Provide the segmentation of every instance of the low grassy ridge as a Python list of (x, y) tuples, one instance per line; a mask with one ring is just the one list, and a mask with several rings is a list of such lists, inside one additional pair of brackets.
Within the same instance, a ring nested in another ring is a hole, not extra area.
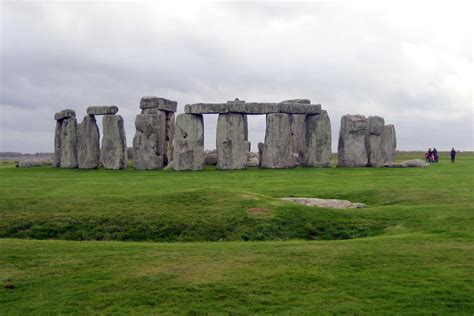
[[(316, 313), (437, 314), (474, 314), (474, 154), (460, 153), (455, 164), (449, 163), (446, 155), (442, 155), (440, 164), (421, 169), (393, 169), (343, 168), (315, 169), (219, 171), (209, 168), (202, 172), (75, 170), (47, 168), (17, 169), (7, 163), (0, 165), (0, 297), (0, 314), (87, 313), (233, 313), (237, 314), (268, 313), (312, 314)], [(346, 199), (367, 204), (365, 209), (335, 210), (308, 207), (278, 200), (290, 196)], [(399, 154), (399, 160), (422, 157), (420, 153)]]

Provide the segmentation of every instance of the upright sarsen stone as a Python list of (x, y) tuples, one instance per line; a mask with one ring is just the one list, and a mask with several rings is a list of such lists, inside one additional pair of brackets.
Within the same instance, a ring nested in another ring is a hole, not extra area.
[(385, 164), (395, 163), (396, 149), (397, 143), (396, 138), (396, 134), (394, 126), (390, 124), (385, 126), (384, 127), (381, 134), (382, 152), (384, 163)]
[(75, 117), (70, 117), (62, 120), (61, 133), (60, 141), (61, 145), (60, 156), (60, 168), (78, 168), (77, 147), (77, 121)]
[(138, 114), (135, 121), (136, 133), (133, 142), (133, 154), (134, 167), (135, 169), (144, 170), (162, 169), (164, 166), (164, 160), (166, 153), (166, 143), (165, 124), (166, 116), (163, 111), (158, 111), (157, 114)]
[(103, 115), (103, 134), (101, 150), (101, 160), (105, 169), (126, 169), (127, 165), (126, 139), (123, 118), (119, 115)]
[(99, 129), (97, 125), (95, 117), (92, 115), (88, 115), (83, 118), (83, 120), (78, 126), (78, 165), (80, 169), (94, 169), (99, 167), (100, 155), (100, 138)]
[(331, 147), (331, 125), (329, 117), (326, 111), (324, 109), (320, 115), (307, 115), (305, 121), (305, 134), (302, 165), (310, 167), (330, 167), (330, 161), (332, 152)]
[(282, 113), (271, 113), (266, 115), (266, 129), (264, 146), (263, 150), (261, 167), (266, 168), (290, 168), (295, 166), (295, 162), (292, 153), (293, 150), (290, 121), (290, 114)]
[(368, 161), (366, 147), (367, 119), (362, 115), (344, 115), (341, 119), (341, 123), (339, 135), (338, 148), (338, 160), (337, 167), (365, 167)]
[(175, 126), (175, 114), (172, 112), (165, 112), (166, 119), (165, 128), (165, 147), (166, 149), (164, 159), (164, 164), (165, 166), (169, 164), (173, 159), (174, 144)]
[(225, 114), (219, 114), (217, 125), (216, 141), (217, 155), (217, 169), (245, 169), (247, 160), (246, 154), (247, 150), (246, 148), (245, 129), (246, 127), (244, 115), (242, 114), (227, 113)]
[(204, 129), (203, 116), (200, 114), (179, 114), (176, 119), (173, 160), (173, 169), (178, 171), (185, 170), (203, 170), (204, 154)]
[(373, 167), (382, 167), (384, 164), (384, 159), (382, 151), (382, 141), (381, 134), (384, 128), (384, 118), (377, 116), (370, 116), (367, 120), (366, 148), (367, 151), (368, 163), (367, 165)]
[(54, 152), (53, 161), (52, 163), (53, 167), (60, 167), (61, 149), (61, 134), (62, 122), (60, 121), (56, 121), (55, 133), (54, 144)]
[(292, 141), (293, 147), (292, 152), (298, 155), (300, 162), (303, 157), (305, 149), (305, 137), (306, 129), (305, 124), (306, 114), (292, 114), (291, 117), (291, 125)]

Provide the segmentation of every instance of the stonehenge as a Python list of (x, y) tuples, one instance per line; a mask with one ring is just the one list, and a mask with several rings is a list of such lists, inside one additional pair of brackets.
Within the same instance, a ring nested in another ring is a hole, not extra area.
[(78, 168), (77, 137), (77, 123), (75, 111), (70, 109), (65, 109), (55, 114), (54, 119), (56, 120), (55, 139), (55, 148), (53, 162), (53, 166), (64, 168)]
[(177, 171), (195, 171), (203, 169), (204, 151), (204, 129), (203, 116), (200, 114), (179, 114), (176, 118), (176, 122), (174, 142), (173, 169)]
[(235, 113), (222, 113), (224, 114), (219, 114), (217, 126), (216, 142), (217, 154), (217, 168), (222, 170), (229, 169), (243, 169), (246, 167), (247, 159), (246, 152), (247, 154), (247, 146), (245, 138), (245, 128), (246, 128), (244, 115)]
[(396, 145), (396, 138), (394, 126), (390, 125), (385, 126), (385, 122), (383, 118), (378, 116), (371, 116), (367, 118), (362, 115), (344, 115), (341, 119), (341, 124), (338, 145), (338, 167), (382, 167), (395, 161)]
[(123, 117), (119, 115), (104, 115), (102, 123), (103, 127), (103, 135), (100, 156), (101, 161), (105, 169), (123, 170), (127, 168), (127, 149)]
[[(127, 168), (129, 157), (133, 162), (133, 168), (139, 170), (159, 170), (192, 171), (203, 170), (204, 165), (215, 165), (218, 170), (234, 170), (255, 167), (274, 169), (301, 167), (331, 167), (331, 122), (327, 111), (323, 110), (320, 104), (313, 104), (307, 99), (295, 99), (278, 102), (246, 102), (238, 99), (221, 103), (198, 103), (185, 105), (184, 112), (175, 116), (178, 102), (159, 97), (147, 96), (141, 98), (139, 106), (140, 111), (135, 118), (135, 133), (132, 143), (133, 148), (127, 148), (126, 138), (123, 118), (117, 114), (119, 110), (117, 106), (90, 106), (81, 123), (77, 124), (75, 110), (67, 109), (57, 112), (54, 117), (56, 122), (53, 166), (64, 168), (97, 169), (101, 164), (104, 169), (122, 170)], [(397, 144), (394, 125), (385, 125), (384, 118), (377, 116), (365, 116), (357, 114), (342, 116), (338, 142), (338, 167), (382, 167), (394, 164)], [(258, 153), (252, 153), (248, 135), (248, 115), (266, 115), (266, 126), (264, 143), (258, 143)], [(204, 155), (204, 114), (217, 114), (216, 139), (216, 149), (214, 153)], [(96, 120), (96, 115), (102, 115), (102, 140)]]
[(94, 115), (88, 115), (83, 118), (83, 120), (78, 126), (78, 167), (81, 169), (95, 169), (99, 167), (100, 157), (100, 136), (99, 129), (97, 125), (96, 120)]
[(140, 103), (141, 114), (137, 115), (135, 122), (136, 133), (133, 140), (134, 162), (134, 168), (142, 170), (151, 170), (162, 169), (168, 165), (173, 159), (173, 144), (175, 129), (175, 118), (174, 114), (177, 108), (177, 102), (163, 98), (148, 96), (141, 98)]

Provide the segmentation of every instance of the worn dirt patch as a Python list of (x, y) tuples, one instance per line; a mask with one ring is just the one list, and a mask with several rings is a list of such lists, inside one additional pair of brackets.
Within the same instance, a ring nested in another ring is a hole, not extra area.
[(270, 211), (268, 209), (264, 208), (250, 208), (246, 210), (251, 214), (257, 215), (258, 214), (266, 214)]
[(337, 209), (341, 209), (362, 208), (367, 206), (363, 203), (354, 203), (350, 201), (346, 200), (332, 199), (307, 198), (302, 198), (288, 197), (279, 199), (282, 200), (296, 203), (314, 207), (332, 208)]

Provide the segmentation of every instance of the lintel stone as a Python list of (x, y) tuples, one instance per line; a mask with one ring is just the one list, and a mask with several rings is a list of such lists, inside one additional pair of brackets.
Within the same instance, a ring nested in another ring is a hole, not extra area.
[(177, 103), (176, 101), (172, 101), (164, 98), (152, 96), (146, 96), (141, 98), (140, 103), (140, 108), (142, 109), (153, 108), (157, 108), (164, 111), (172, 112), (176, 112), (177, 108)]

